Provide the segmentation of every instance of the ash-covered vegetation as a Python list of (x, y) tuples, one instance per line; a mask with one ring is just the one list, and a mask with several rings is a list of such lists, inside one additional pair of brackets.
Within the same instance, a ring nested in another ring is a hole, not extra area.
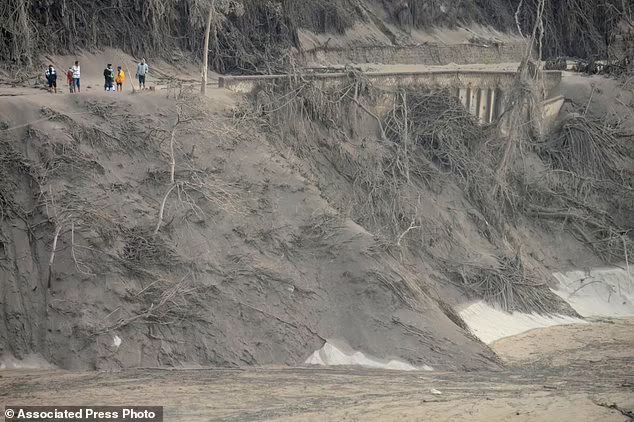
[[(262, 128), (269, 132), (272, 141), (293, 152), (303, 164), (302, 169), (316, 177), (324, 194), (338, 209), (377, 237), (383, 249), (403, 259), (430, 263), (448, 281), (467, 293), (511, 311), (567, 312), (548, 287), (549, 272), (523, 237), (536, 227), (554, 227), (582, 243), (606, 264), (625, 261), (632, 247), (631, 223), (621, 215), (631, 215), (633, 208), (631, 154), (624, 148), (633, 136), (619, 124), (601, 123), (595, 118), (575, 111), (551, 133), (544, 133), (539, 124), (541, 114), (535, 83), (524, 65), (512, 87), (504, 116), (494, 125), (482, 126), (446, 91), (421, 88), (388, 91), (372, 85), (363, 75), (354, 73), (335, 90), (325, 91), (309, 81), (289, 82), (289, 86), (264, 87), (255, 95), (258, 115), (263, 115)], [(388, 104), (388, 110), (381, 117), (373, 111), (373, 104)], [(483, 257), (480, 250), (490, 250), (488, 257)]]
[(184, 54), (197, 58), (202, 56), (203, 35), (209, 10), (213, 8), (210, 66), (219, 72), (238, 73), (268, 73), (286, 69), (293, 64), (289, 53), (300, 46), (298, 32), (303, 29), (318, 33), (340, 34), (358, 23), (382, 21), (394, 25), (405, 32), (433, 27), (452, 27), (476, 23), (491, 26), (501, 30), (529, 35), (536, 23), (536, 16), (543, 15), (544, 36), (541, 43), (544, 57), (565, 55), (586, 58), (605, 58), (617, 36), (617, 28), (632, 24), (632, 5), (620, 0), (556, 0), (545, 2), (538, 0), (409, 0), (136, 0), (132, 1), (112, 0), (96, 2), (89, 0), (7, 0), (0, 4), (0, 60), (11, 65), (31, 65), (38, 52), (65, 53), (86, 49), (116, 47), (139, 56), (160, 56), (171, 60)]

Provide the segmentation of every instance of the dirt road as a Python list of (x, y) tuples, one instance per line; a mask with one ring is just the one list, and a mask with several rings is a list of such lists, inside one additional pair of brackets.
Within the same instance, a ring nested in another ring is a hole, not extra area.
[(348, 368), (258, 368), (223, 370), (210, 369), (178, 370), (142, 369), (120, 373), (74, 373), (58, 371), (5, 371), (0, 374), (0, 402), (7, 404), (109, 404), (163, 404), (168, 420), (190, 421), (327, 420), (370, 421), (389, 420), (480, 421), (631, 421), (634, 408), (634, 318), (541, 329), (498, 341), (493, 347), (508, 365), (504, 371), (468, 372), (403, 372)]

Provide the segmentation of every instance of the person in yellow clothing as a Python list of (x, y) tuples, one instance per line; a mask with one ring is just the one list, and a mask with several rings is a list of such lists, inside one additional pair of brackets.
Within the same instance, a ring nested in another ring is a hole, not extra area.
[(125, 73), (120, 65), (117, 68), (116, 78), (115, 76), (116, 88), (117, 92), (122, 92), (123, 90), (123, 84), (125, 80)]

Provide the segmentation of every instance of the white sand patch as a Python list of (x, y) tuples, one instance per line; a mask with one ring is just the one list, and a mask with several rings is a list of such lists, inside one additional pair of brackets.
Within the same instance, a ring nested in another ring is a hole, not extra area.
[(558, 325), (582, 323), (587, 323), (584, 320), (562, 315), (555, 315), (549, 316), (517, 312), (509, 313), (491, 306), (484, 302), (480, 301), (471, 304), (459, 312), (460, 315), (468, 326), (472, 333), (485, 343), (489, 344), (502, 338), (519, 334), (532, 329)]
[(19, 369), (55, 369), (55, 366), (48, 362), (38, 354), (30, 354), (21, 359), (16, 358), (12, 354), (6, 353), (0, 356), (0, 370)]
[(599, 268), (588, 271), (571, 271), (564, 273), (553, 273), (560, 283), (555, 293), (565, 300), (581, 315), (585, 317), (619, 317), (634, 316), (634, 281), (627, 271), (621, 268)]
[(121, 345), (122, 341), (122, 340), (118, 335), (114, 335), (113, 340), (113, 345), (116, 349), (117, 348)]
[(345, 342), (336, 340), (328, 340), (321, 349), (314, 352), (305, 362), (306, 364), (327, 366), (334, 365), (352, 365), (373, 368), (408, 371), (423, 370), (430, 371), (434, 369), (425, 364), (421, 367), (416, 367), (408, 363), (402, 361), (396, 360), (383, 361), (366, 355), (362, 352), (351, 349)]

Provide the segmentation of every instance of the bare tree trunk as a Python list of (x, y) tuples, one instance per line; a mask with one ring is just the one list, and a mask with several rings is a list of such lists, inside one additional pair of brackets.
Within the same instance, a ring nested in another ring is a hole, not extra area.
[[(26, 0), (19, 0), (17, 4), (17, 21), (16, 30), (20, 35), (18, 38), (17, 34), (13, 34), (17, 60), (21, 62), (25, 59), (27, 67), (32, 67), (32, 52), (33, 54), (31, 35), (28, 20), (28, 5)], [(21, 42), (17, 39), (21, 39)]]
[(208, 18), (205, 32), (204, 41), (203, 58), (202, 77), (201, 88), (201, 92), (204, 96), (206, 93), (206, 89), (208, 73), (209, 40), (211, 25), (213, 16), (215, 4), (215, 0), (212, 0), (209, 10)]

